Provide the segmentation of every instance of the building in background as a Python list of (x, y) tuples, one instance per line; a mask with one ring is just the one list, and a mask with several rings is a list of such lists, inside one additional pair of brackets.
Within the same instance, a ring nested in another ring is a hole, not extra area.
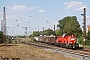
[(90, 31), (90, 25), (86, 27), (89, 29), (86, 30)]

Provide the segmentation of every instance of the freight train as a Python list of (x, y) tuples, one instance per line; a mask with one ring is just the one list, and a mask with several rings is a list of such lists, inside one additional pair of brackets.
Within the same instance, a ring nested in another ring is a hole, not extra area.
[(75, 48), (73, 49), (79, 48), (79, 45), (77, 39), (75, 35), (71, 33), (66, 33), (61, 36), (52, 36), (54, 35), (50, 36), (40, 36), (36, 38), (36, 42), (37, 41), (45, 43), (52, 44), (62, 47), (67, 48)]

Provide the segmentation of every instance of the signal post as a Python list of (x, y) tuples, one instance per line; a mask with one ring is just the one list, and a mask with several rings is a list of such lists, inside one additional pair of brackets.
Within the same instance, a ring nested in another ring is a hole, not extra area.
[(83, 47), (85, 50), (86, 40), (86, 8), (84, 8), (84, 13), (80, 15), (84, 16), (83, 17), (83, 33), (84, 31), (83, 39), (84, 37), (83, 42)]

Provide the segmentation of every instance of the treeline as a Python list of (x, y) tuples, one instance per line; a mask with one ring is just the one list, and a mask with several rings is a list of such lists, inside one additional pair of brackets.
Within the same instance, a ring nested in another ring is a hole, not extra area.
[(12, 41), (11, 36), (6, 36), (6, 42), (3, 41), (3, 34), (0, 30), (0, 44), (3, 43), (11, 43)]
[[(33, 34), (32, 34), (28, 37), (32, 37), (42, 35), (53, 35), (60, 36), (65, 33), (73, 33), (77, 38), (79, 43), (82, 44), (83, 44), (83, 32), (78, 21), (77, 22), (77, 17), (75, 16), (69, 16), (65, 17), (63, 19), (59, 20), (57, 25), (58, 29), (54, 30), (56, 31), (54, 32), (55, 31), (49, 28), (47, 30), (41, 31), (34, 31)], [(90, 45), (90, 30), (87, 34), (86, 44), (89, 45)]]

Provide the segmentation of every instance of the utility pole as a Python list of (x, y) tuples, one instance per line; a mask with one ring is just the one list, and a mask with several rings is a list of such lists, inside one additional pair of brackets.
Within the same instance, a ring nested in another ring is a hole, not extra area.
[(56, 35), (55, 32), (55, 24), (53, 30), (54, 28), (54, 35)]
[(86, 8), (84, 8), (84, 37), (86, 40)]
[(43, 37), (44, 35), (44, 26), (43, 28)]
[(84, 33), (83, 38), (84, 36), (83, 43), (83, 48), (85, 48), (86, 42), (86, 8), (84, 8), (84, 14), (80, 14), (82, 15), (84, 20), (83, 25), (83, 31)]
[(86, 8), (84, 8), (84, 43), (86, 46)]

